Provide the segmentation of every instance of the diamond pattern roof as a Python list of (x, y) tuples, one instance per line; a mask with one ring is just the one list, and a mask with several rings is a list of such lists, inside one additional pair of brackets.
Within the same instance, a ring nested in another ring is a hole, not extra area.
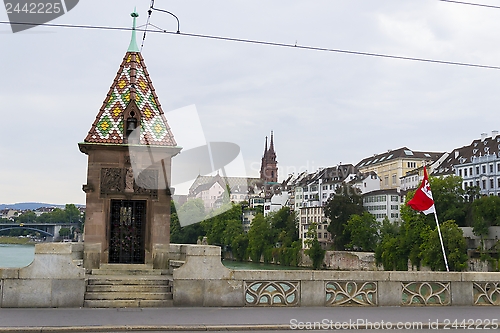
[(143, 58), (139, 52), (127, 52), (104, 102), (87, 136), (84, 141), (90, 143), (99, 143), (124, 144), (124, 111), (132, 100), (134, 100), (140, 112), (140, 144), (146, 145), (173, 146), (177, 145), (173, 135), (165, 117), (146, 68)]

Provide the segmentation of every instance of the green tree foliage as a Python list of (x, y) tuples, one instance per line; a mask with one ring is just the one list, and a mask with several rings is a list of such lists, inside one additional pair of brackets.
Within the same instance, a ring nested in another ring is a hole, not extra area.
[[(206, 233), (208, 243), (213, 245), (230, 246), (232, 242), (232, 238), (238, 234), (243, 232), (241, 221), (242, 211), (241, 205), (237, 204), (227, 203), (213, 213), (212, 216), (206, 219), (201, 223)], [(233, 221), (230, 224), (229, 221)]]
[[(466, 269), (467, 265), (467, 247), (462, 231), (453, 220), (449, 220), (441, 224), (441, 231), (446, 254), (450, 271), (462, 271)], [(438, 270), (442, 272), (446, 270), (440, 241), (437, 228), (437, 227), (426, 235), (426, 240), (421, 244), (422, 258), (423, 265), (428, 266), (434, 271)]]
[[(430, 177), (429, 180), (437, 213), (441, 221), (454, 220), (460, 226), (466, 226), (466, 207), (464, 198), (466, 194), (462, 187), (462, 177), (452, 175), (445, 177)], [(429, 215), (431, 219), (433, 217)]]
[(248, 232), (249, 243), (248, 250), (250, 258), (255, 262), (260, 262), (261, 257), (265, 249), (269, 247), (271, 231), (268, 223), (262, 214), (258, 213), (253, 220), (250, 228)]
[(345, 227), (344, 232), (350, 234), (350, 241), (347, 245), (349, 248), (361, 251), (374, 251), (379, 241), (379, 234), (380, 224), (373, 215), (365, 211), (362, 215), (352, 215)]
[[(177, 208), (172, 200), (171, 204), (170, 231), (170, 242), (176, 244), (196, 244), (199, 238), (203, 237), (205, 235), (204, 230), (200, 223), (195, 223), (182, 227), (180, 224)], [(205, 214), (203, 201), (200, 199), (193, 199), (195, 200), (190, 200), (185, 203), (179, 209), (185, 218), (193, 220), (199, 219)]]
[(320, 243), (317, 237), (317, 223), (311, 223), (306, 234), (307, 238), (304, 243), (309, 247), (303, 252), (312, 260), (313, 265), (313, 269), (317, 270), (321, 268), (323, 263), (326, 251), (322, 248)]
[(325, 216), (329, 218), (331, 221), (327, 229), (331, 233), (333, 240), (333, 247), (337, 250), (345, 250), (346, 246), (350, 241), (350, 235), (348, 232), (344, 232), (347, 223), (352, 215), (357, 214), (362, 214), (364, 210), (362, 203), (362, 197), (358, 189), (347, 184), (343, 183), (342, 186), (338, 187), (334, 196), (328, 200), (325, 209)]
[(191, 225), (197, 223), (201, 221), (205, 218), (205, 209), (204, 204), (202, 200), (198, 198), (186, 201), (181, 207), (174, 207), (176, 210), (179, 218), (184, 226)]
[(68, 223), (72, 223), (81, 222), (81, 214), (78, 208), (73, 204), (66, 204), (65, 207), (64, 211), (66, 215), (66, 218)]
[(36, 222), (37, 218), (36, 214), (32, 211), (27, 211), (29, 212), (25, 212), (21, 215), (17, 217), (16, 222), (21, 223), (31, 223)]
[(488, 230), (490, 226), (500, 226), (500, 197), (496, 196), (485, 196), (475, 200), (472, 204), (471, 212), (472, 214), (472, 225), (474, 234), (481, 237), (481, 244), (484, 244), (484, 237), (488, 235), (489, 230)]
[(248, 259), (247, 251), (249, 244), (249, 240), (248, 235), (243, 233), (243, 234), (238, 235), (232, 240), (231, 245), (233, 255), (235, 259), (239, 261), (243, 261)]
[(72, 235), (71, 230), (71, 229), (66, 227), (62, 227), (59, 231), (59, 236), (64, 237), (62, 238), (67, 238)]
[(181, 227), (177, 213), (171, 214), (170, 238), (171, 236), (170, 242), (176, 244), (196, 244), (198, 239), (204, 236), (204, 231), (200, 223), (197, 223), (183, 227)]

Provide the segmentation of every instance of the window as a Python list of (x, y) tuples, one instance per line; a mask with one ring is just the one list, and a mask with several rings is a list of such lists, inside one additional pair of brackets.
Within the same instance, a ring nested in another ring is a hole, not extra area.
[(308, 199), (308, 195), (304, 195), (304, 199), (308, 200), (306, 199)]
[(498, 182), (497, 187), (498, 188), (500, 189), (500, 178), (498, 178)]
[(494, 179), (490, 179), (490, 189), (494, 189)]
[(464, 170), (464, 177), (467, 177), (468, 176), (466, 167)]
[(318, 239), (322, 238), (322, 233), (319, 232), (318, 235)]
[(490, 163), (489, 168), (490, 173), (493, 173), (494, 171), (494, 166), (495, 165), (491, 164)]
[(476, 175), (479, 175), (480, 174), (480, 170), (479, 166), (476, 166)]
[(484, 165), (482, 165), (482, 173), (485, 174), (486, 174), (486, 166)]
[(482, 189), (486, 189), (486, 180), (482, 180)]
[(392, 184), (395, 185), (396, 184), (397, 176), (398, 175), (394, 174), (392, 176)]
[(322, 196), (323, 199), (327, 198), (327, 193), (323, 193)]
[(473, 169), (471, 166), (469, 169), (469, 175), (472, 176), (473, 174)]
[(497, 165), (497, 172), (500, 172), (500, 163), (498, 164)]
[(324, 190), (328, 190), (328, 185), (323, 185), (322, 188)]
[(385, 185), (388, 186), (389, 184), (389, 177), (387, 176), (385, 176), (384, 181)]
[(325, 239), (328, 238), (327, 233), (324, 233), (324, 237)]
[(459, 171), (459, 176), (462, 177), (462, 169), (457, 170)]
[(469, 183), (469, 187), (473, 187), (473, 183), (471, 180)]

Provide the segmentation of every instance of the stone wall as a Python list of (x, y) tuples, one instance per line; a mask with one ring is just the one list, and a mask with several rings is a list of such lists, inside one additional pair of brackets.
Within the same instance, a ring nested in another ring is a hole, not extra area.
[(26, 267), (18, 268), (0, 269), (0, 307), (9, 308), (19, 308), (24, 307), (37, 308), (60, 307), (83, 307), (85, 288), (85, 270), (77, 266), (76, 262), (81, 261), (83, 250), (83, 243), (42, 243), (35, 245), (35, 254), (33, 262)]
[[(338, 251), (326, 251), (323, 266), (324, 269), (353, 271), (373, 271), (378, 270), (375, 259), (375, 256), (373, 252), (360, 252)], [(312, 262), (310, 258), (301, 251), (302, 258), (301, 261), (301, 266), (306, 267), (312, 267)]]
[(179, 250), (186, 263), (173, 271), (174, 306), (211, 306), (215, 307), (228, 306), (236, 307), (249, 306), (445, 306), (500, 305), (500, 273), (446, 272), (332, 271), (295, 270), (291, 271), (256, 271), (230, 270), (222, 265), (220, 248), (214, 246), (192, 245), (180, 245)]

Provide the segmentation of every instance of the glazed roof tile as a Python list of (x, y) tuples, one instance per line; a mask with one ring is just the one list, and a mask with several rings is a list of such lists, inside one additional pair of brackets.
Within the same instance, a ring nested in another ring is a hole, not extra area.
[(176, 142), (164, 114), (144, 62), (142, 55), (138, 52), (127, 52), (100, 110), (87, 136), (84, 141), (90, 143), (117, 144), (124, 144), (124, 112), (131, 102), (135, 102), (140, 112), (140, 144), (144, 145), (167, 146), (177, 146)]

